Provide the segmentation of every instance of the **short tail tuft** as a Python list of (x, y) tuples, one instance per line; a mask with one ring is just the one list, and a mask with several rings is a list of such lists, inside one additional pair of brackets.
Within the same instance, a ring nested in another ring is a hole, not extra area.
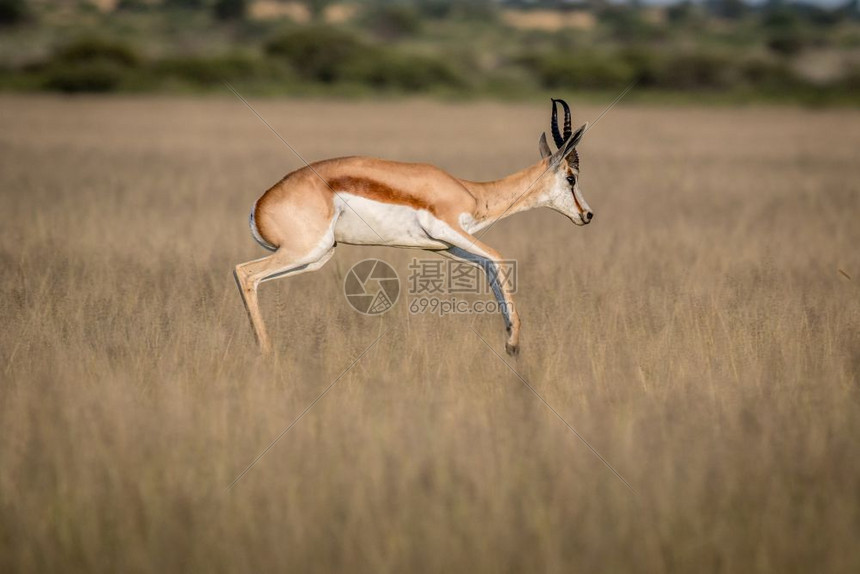
[(255, 221), (256, 206), (256, 202), (255, 202), (250, 212), (249, 219), (249, 224), (252, 235), (255, 241), (264, 248), (270, 251), (276, 251), (277, 247), (266, 241), (260, 234)]

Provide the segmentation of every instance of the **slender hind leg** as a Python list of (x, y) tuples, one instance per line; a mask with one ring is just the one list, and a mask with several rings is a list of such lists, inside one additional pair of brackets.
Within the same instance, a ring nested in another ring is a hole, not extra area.
[(286, 276), (293, 276), (319, 269), (330, 259), (334, 252), (333, 237), (331, 243), (322, 245), (304, 256), (299, 256), (284, 247), (280, 248), (270, 256), (237, 265), (234, 271), (234, 276), (241, 295), (258, 343), (263, 353), (267, 354), (271, 352), (271, 344), (259, 308), (257, 290), (260, 283)]

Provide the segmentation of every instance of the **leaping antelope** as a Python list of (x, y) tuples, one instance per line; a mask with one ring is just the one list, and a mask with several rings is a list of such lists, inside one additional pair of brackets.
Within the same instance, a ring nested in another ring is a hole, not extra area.
[[(293, 172), (265, 192), (253, 205), (249, 218), (252, 236), (261, 246), (273, 252), (270, 256), (237, 265), (234, 274), (260, 348), (266, 354), (272, 349), (258, 305), (257, 287), (264, 281), (318, 270), (331, 258), (338, 243), (424, 249), (482, 267), (501, 309), (507, 332), (506, 351), (512, 355), (518, 353), (520, 322), (510, 291), (510, 286), (497, 280), (501, 255), (472, 234), (507, 216), (538, 207), (548, 207), (568, 217), (575, 225), (587, 225), (594, 216), (579, 187), (579, 159), (576, 148), (587, 128), (587, 123), (572, 133), (570, 108), (565, 101), (552, 99), (551, 131), (558, 151), (552, 152), (544, 132), (539, 139), (541, 161), (502, 179), (485, 183), (459, 179), (432, 165), (396, 162), (366, 157), (346, 157), (315, 162)], [(561, 104), (565, 115), (563, 130), (559, 129), (556, 104)]]

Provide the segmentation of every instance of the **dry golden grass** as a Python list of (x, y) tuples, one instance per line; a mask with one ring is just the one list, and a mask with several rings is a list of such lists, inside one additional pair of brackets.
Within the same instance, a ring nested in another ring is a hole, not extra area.
[[(259, 359), (231, 274), (232, 265), (263, 254), (249, 237), (245, 218), (255, 197), (299, 162), (240, 104), (233, 100), (3, 98), (0, 102), (0, 184), (2, 191), (0, 310), (0, 571), (584, 572), (607, 571), (858, 571), (860, 528), (860, 224), (860, 113), (839, 111), (618, 108), (589, 133), (582, 148), (584, 190), (597, 215), (593, 225), (580, 230), (549, 211), (521, 215), (494, 226), (485, 240), (519, 262), (523, 350), (512, 366), (635, 487), (635, 496), (472, 334), (470, 317), (409, 316), (404, 301), (382, 318), (353, 313), (340, 292), (343, 274), (355, 261), (381, 255), (405, 274), (412, 252), (343, 246), (323, 271), (263, 286), (261, 295), (276, 349), (272, 359)], [(434, 162), (466, 178), (494, 178), (537, 159), (537, 136), (548, 124), (548, 106), (263, 102), (255, 105), (309, 159), (356, 153)], [(225, 487), (382, 332), (380, 342), (227, 493)], [(476, 328), (498, 352), (504, 348), (501, 318), (477, 317)], [(577, 107), (577, 120), (593, 119), (600, 109)]]

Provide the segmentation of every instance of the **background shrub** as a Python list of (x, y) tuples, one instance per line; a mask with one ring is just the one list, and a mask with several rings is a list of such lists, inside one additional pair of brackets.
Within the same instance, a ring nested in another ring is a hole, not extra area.
[(361, 60), (353, 61), (346, 74), (348, 80), (367, 84), (375, 88), (401, 90), (410, 92), (427, 90), (437, 87), (463, 87), (466, 83), (465, 78), (452, 64), (440, 57), (393, 52), (382, 49), (377, 49), (368, 53), (368, 57)]
[(164, 6), (168, 8), (174, 8), (192, 10), (202, 8), (206, 6), (206, 0), (164, 0)]
[(109, 61), (124, 67), (136, 67), (140, 62), (140, 58), (133, 47), (121, 41), (97, 36), (82, 36), (58, 48), (54, 53), (52, 61), (56, 63), (71, 64), (101, 60)]
[(19, 24), (25, 21), (29, 16), (29, 12), (26, 0), (0, 0), (0, 26), (10, 26)]
[(771, 32), (767, 40), (767, 46), (775, 52), (781, 55), (790, 57), (798, 54), (803, 50), (807, 43), (806, 39), (800, 30), (794, 29), (786, 29), (777, 31)]
[(118, 11), (137, 12), (150, 12), (153, 6), (144, 0), (118, 0), (116, 7)]
[[(812, 91), (827, 92), (841, 101), (853, 97), (845, 87), (855, 81), (849, 70), (860, 42), (860, 22), (850, 16), (857, 1), (838, 9), (772, 1), (738, 13), (738, 0), (681, 1), (664, 9), (633, 2), (568, 3), (557, 0), (512, 0), (501, 5), (497, 0), (370, 0), (344, 3), (331, 0), (297, 0), (311, 12), (310, 23), (288, 11), (246, 19), (246, 11), (254, 0), (118, 0), (118, 11), (110, 12), (89, 0), (69, 0), (61, 5), (43, 0), (0, 0), (0, 24), (29, 20), (33, 24), (9, 30), (0, 59), (0, 88), (18, 90), (49, 89), (71, 91), (223, 89), (222, 80), (244, 80), (248, 89), (297, 93), (361, 94), (373, 89), (415, 92), (440, 88), (468, 94), (525, 97), (546, 89), (617, 90), (636, 79), (639, 87), (657, 91), (721, 91), (721, 97), (752, 98), (758, 93), (770, 98), (804, 100)], [(817, 74), (797, 57), (810, 46), (826, 56), (826, 74)], [(79, 33), (85, 36), (51, 51), (51, 38), (69, 38)], [(146, 47), (149, 58), (141, 59), (126, 39)]]
[(667, 57), (666, 63), (662, 67), (656, 83), (659, 87), (674, 89), (696, 90), (701, 89), (720, 89), (730, 87), (736, 75), (736, 70), (731, 59), (712, 52), (694, 52), (677, 54)]
[(615, 40), (624, 43), (638, 42), (655, 38), (659, 36), (657, 29), (651, 24), (643, 19), (638, 10), (630, 10), (626, 6), (609, 4), (599, 12), (599, 21), (609, 29), (612, 36)]
[(658, 51), (641, 47), (637, 47), (622, 51), (621, 56), (627, 64), (633, 71), (633, 77), (636, 81), (638, 86), (644, 88), (656, 87), (660, 84), (666, 62), (666, 57)]
[(287, 61), (303, 79), (326, 83), (332, 83), (344, 79), (347, 70), (366, 59), (372, 57), (369, 46), (356, 35), (343, 29), (325, 26), (310, 26), (296, 29), (283, 34), (268, 42), (265, 48), (266, 54)]
[(220, 20), (241, 20), (246, 17), (248, 8), (248, 0), (216, 0), (213, 6), (213, 12), (216, 18)]
[(798, 16), (785, 8), (771, 10), (765, 16), (762, 23), (766, 36), (766, 45), (775, 52), (781, 55), (789, 57), (794, 56), (801, 52), (808, 43), (808, 37)]
[(365, 18), (366, 25), (376, 35), (385, 39), (396, 39), (417, 34), (421, 28), (421, 16), (415, 8), (405, 5), (385, 5), (377, 6), (369, 10)]
[(231, 53), (213, 57), (176, 57), (163, 60), (156, 65), (155, 72), (160, 76), (166, 77), (204, 87), (219, 85), (228, 80), (250, 80), (268, 77), (277, 78), (272, 66), (268, 66), (265, 61), (243, 53)]
[(125, 69), (113, 62), (106, 60), (96, 60), (89, 62), (79, 62), (74, 64), (55, 67), (51, 67), (47, 73), (44, 85), (47, 89), (69, 93), (80, 92), (107, 92), (116, 90), (121, 84), (125, 76)]
[(616, 88), (624, 85), (633, 79), (635, 71), (627, 61), (617, 55), (592, 52), (581, 52), (571, 55), (552, 53), (527, 57), (524, 63), (533, 70), (542, 86), (549, 88), (599, 89), (606, 88)]
[(496, 5), (493, 0), (418, 0), (417, 5), (421, 16), (431, 19), (442, 20), (446, 19), (477, 20), (487, 21), (492, 20), (496, 17)]
[(140, 67), (140, 58), (131, 46), (119, 41), (93, 36), (79, 38), (56, 49), (45, 67), (45, 88), (66, 92), (102, 92), (118, 89), (131, 70)]
[(798, 81), (787, 65), (782, 62), (759, 57), (753, 57), (741, 63), (739, 67), (740, 72), (740, 76), (747, 85), (771, 89), (796, 85)]

